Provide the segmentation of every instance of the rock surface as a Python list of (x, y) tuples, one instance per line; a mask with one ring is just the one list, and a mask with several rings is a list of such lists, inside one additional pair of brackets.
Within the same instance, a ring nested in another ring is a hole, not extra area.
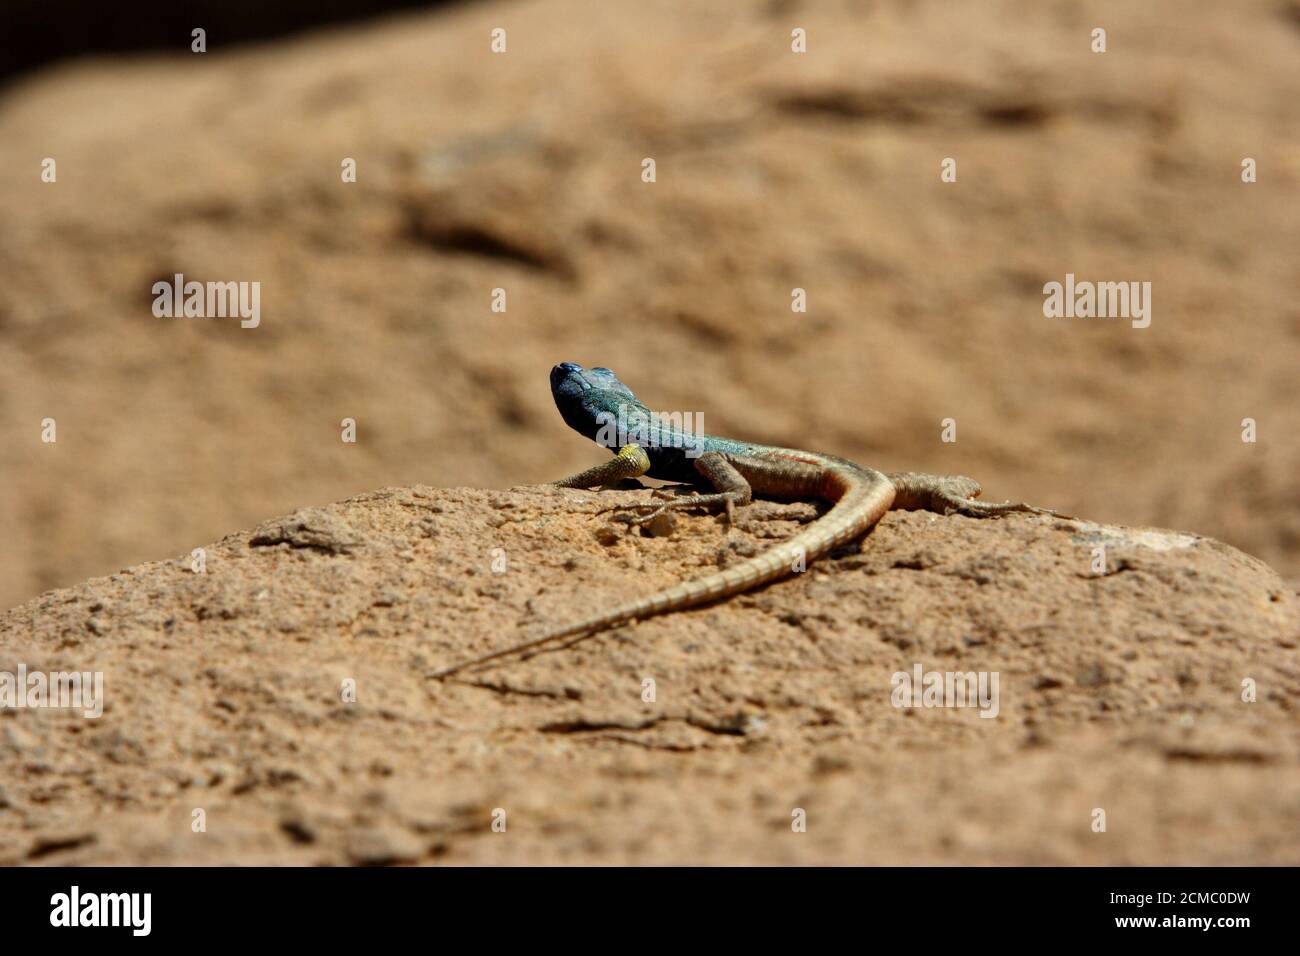
[[(204, 548), (202, 574), (189, 553), (41, 596), (0, 616), (0, 669), (103, 671), (106, 707), (98, 720), (64, 710), (0, 710), (0, 864), (749, 863), (1300, 864), (1300, 621), (1296, 597), (1265, 564), (1197, 535), (1022, 516), (990, 521), (891, 512), (870, 536), (784, 582), (705, 608), (648, 620), (571, 646), (439, 683), (431, 670), (628, 596), (741, 559), (817, 517), (814, 505), (756, 502), (729, 532), (719, 517), (684, 513), (658, 535), (626, 530), (598, 508), (645, 499), (647, 493), (411, 488), (383, 490), (267, 522)], [(893, 707), (893, 674), (922, 670), (999, 673), (998, 716), (986, 720), (975, 709)], [(1105, 573), (1092, 573), (1096, 546), (1105, 546)], [(1248, 678), (1258, 698), (1242, 701)], [(803, 810), (807, 832), (791, 830)]]

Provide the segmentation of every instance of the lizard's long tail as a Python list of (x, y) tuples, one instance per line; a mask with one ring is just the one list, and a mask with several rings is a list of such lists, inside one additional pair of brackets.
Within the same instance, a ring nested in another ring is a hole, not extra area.
[(442, 678), (468, 668), (506, 656), (528, 651), (556, 640), (586, 633), (591, 636), (607, 628), (668, 611), (697, 606), (793, 574), (796, 565), (809, 562), (844, 543), (863, 534), (877, 523), (889, 509), (895, 494), (894, 486), (882, 473), (863, 468), (859, 473), (842, 476), (840, 494), (833, 508), (810, 527), (759, 555), (717, 572), (620, 605), (612, 609), (549, 632), (538, 638), (455, 664), (434, 673), (433, 678)]

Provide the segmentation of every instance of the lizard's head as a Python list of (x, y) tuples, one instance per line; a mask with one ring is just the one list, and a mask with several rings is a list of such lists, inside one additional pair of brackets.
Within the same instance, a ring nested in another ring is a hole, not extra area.
[(601, 424), (597, 416), (603, 413), (617, 416), (620, 405), (632, 405), (639, 409), (644, 408), (634, 394), (610, 369), (601, 367), (586, 369), (576, 363), (563, 362), (553, 367), (550, 374), (551, 389), (557, 408), (568, 425), (593, 440)]

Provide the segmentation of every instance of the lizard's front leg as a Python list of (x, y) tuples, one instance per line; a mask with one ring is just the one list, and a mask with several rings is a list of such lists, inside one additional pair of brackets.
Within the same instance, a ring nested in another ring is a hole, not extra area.
[(1063, 518), (1073, 517), (1048, 509), (1040, 508), (1017, 502), (994, 503), (975, 500), (981, 492), (980, 483), (966, 476), (944, 476), (907, 472), (886, 475), (897, 490), (892, 507), (899, 510), (927, 510), (942, 514), (956, 513), (971, 517), (988, 517), (1017, 512), (1050, 515)]
[(640, 477), (650, 470), (651, 463), (644, 449), (640, 445), (630, 444), (622, 447), (614, 457), (603, 463), (551, 483), (553, 487), (572, 488), (591, 488), (615, 483), (624, 479)]

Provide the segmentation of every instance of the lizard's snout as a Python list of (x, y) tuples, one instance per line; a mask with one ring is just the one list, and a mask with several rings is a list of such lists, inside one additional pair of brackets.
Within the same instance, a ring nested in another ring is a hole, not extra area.
[(558, 401), (562, 396), (572, 399), (591, 395), (596, 392), (625, 400), (635, 400), (633, 393), (620, 381), (612, 370), (601, 366), (586, 368), (575, 362), (562, 362), (552, 368), (550, 378), (551, 389)]
[(550, 374), (550, 382), (553, 392), (566, 381), (579, 375), (585, 370), (581, 365), (571, 362), (560, 362), (553, 367)]

